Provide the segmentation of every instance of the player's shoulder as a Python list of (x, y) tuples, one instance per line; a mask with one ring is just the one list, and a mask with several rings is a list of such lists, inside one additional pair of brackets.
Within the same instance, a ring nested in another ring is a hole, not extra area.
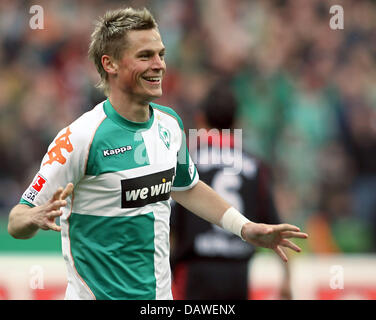
[(81, 144), (89, 143), (93, 135), (100, 124), (106, 117), (103, 108), (103, 102), (101, 102), (88, 111), (83, 114), (71, 123), (59, 131), (56, 137), (58, 139), (63, 136), (70, 139), (72, 142), (74, 141)]
[(90, 128), (95, 128), (98, 124), (98, 123), (102, 122), (106, 115), (104, 111), (103, 105), (105, 101), (102, 101), (95, 106), (90, 110), (86, 112), (83, 114), (69, 125), (70, 127), (74, 127), (75, 128), (79, 131), (86, 133), (88, 132)]
[(163, 114), (173, 119), (178, 122), (179, 127), (183, 130), (184, 126), (181, 118), (175, 110), (170, 107), (165, 106), (154, 103), (150, 103), (150, 104), (154, 111), (160, 112), (163, 116)]

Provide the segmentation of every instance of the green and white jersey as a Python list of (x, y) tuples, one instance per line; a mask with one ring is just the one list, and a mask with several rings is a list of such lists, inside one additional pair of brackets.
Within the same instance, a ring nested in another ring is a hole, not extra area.
[(150, 120), (143, 123), (131, 122), (117, 113), (107, 99), (59, 132), (43, 159), (40, 169), (32, 183), (23, 195), (20, 203), (36, 206), (46, 203), (60, 186), (64, 187), (71, 181), (75, 187), (61, 218), (62, 249), (68, 272), (68, 284), (65, 299), (172, 299), (169, 251), (170, 192), (187, 190), (195, 185), (199, 179), (197, 171), (188, 153), (182, 121), (172, 109), (150, 103)]

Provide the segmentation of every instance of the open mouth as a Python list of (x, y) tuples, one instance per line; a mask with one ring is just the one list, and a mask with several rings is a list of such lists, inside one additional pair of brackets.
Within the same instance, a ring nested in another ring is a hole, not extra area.
[(143, 79), (147, 82), (151, 84), (160, 84), (161, 82), (161, 77), (143, 77)]

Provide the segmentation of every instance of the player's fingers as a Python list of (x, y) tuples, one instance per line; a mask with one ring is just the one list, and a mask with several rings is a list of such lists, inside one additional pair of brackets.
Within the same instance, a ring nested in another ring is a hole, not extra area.
[(68, 183), (64, 190), (63, 191), (60, 198), (63, 200), (65, 199), (72, 194), (74, 187), (75, 186), (71, 183)]
[(300, 232), (300, 228), (296, 226), (288, 224), (278, 224), (280, 225), (275, 225), (274, 228), (275, 231), (288, 232), (288, 231), (295, 232)]
[(47, 218), (52, 219), (56, 218), (62, 215), (62, 211), (60, 210), (52, 210), (54, 211), (50, 211), (47, 215)]
[(57, 200), (59, 200), (62, 192), (63, 192), (63, 188), (61, 187), (59, 187), (55, 192), (51, 199), (51, 202)]
[(59, 207), (63, 207), (67, 205), (67, 204), (66, 200), (57, 200), (53, 202), (49, 205), (48, 210), (52, 211), (53, 210), (57, 210), (61, 208)]
[(287, 263), (288, 259), (286, 255), (282, 249), (281, 250), (280, 246), (277, 246), (274, 250), (280, 257), (285, 263), (286, 261)]
[(283, 238), (300, 238), (304, 239), (308, 238), (308, 235), (306, 233), (300, 232), (289, 231), (285, 231), (280, 233)]
[(59, 232), (61, 231), (61, 227), (57, 225), (55, 224), (57, 223), (51, 222), (47, 222), (46, 225), (49, 229), (55, 231)]
[(292, 242), (286, 239), (285, 239), (281, 241), (281, 245), (285, 247), (289, 248), (297, 252), (301, 252), (301, 248)]

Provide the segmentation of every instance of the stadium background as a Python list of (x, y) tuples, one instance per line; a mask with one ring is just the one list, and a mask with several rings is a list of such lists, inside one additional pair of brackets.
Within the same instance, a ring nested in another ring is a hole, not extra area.
[[(33, 240), (24, 241), (11, 239), (6, 230), (9, 210), (15, 205), (36, 172), (47, 147), (58, 131), (102, 99), (102, 95), (93, 85), (99, 80), (94, 67), (87, 57), (87, 49), (94, 19), (109, 9), (123, 6), (148, 7), (156, 17), (167, 51), (167, 74), (163, 84), (164, 95), (157, 103), (172, 106), (182, 116), (186, 129), (194, 128), (193, 117), (198, 105), (214, 82), (226, 77), (240, 105), (237, 127), (244, 129), (243, 147), (269, 162), (273, 168), (277, 205), (283, 220), (297, 225), (310, 234), (309, 241), (300, 243), (305, 251), (298, 256), (291, 255), (293, 293), (295, 298), (311, 299), (376, 298), (375, 252), (376, 248), (376, 76), (376, 2), (349, 0), (250, 1), (246, 0), (191, 0), (115, 1), (93, 0), (12, 1), (0, 0), (0, 299), (57, 299), (63, 296), (65, 271), (61, 264), (59, 234), (41, 231)], [(280, 269), (274, 258), (265, 253), (254, 261), (254, 286), (259, 298), (272, 299)], [(331, 30), (329, 8), (337, 3), (344, 8), (344, 30)], [(44, 30), (30, 29), (30, 7), (36, 3), (44, 8)], [(45, 281), (38, 284), (39, 274)]]

